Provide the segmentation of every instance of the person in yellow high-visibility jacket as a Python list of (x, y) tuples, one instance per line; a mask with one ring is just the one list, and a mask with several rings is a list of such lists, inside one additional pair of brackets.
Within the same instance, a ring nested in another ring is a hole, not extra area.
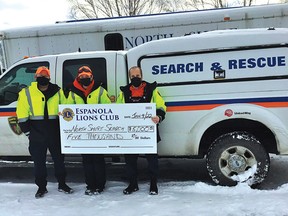
[[(143, 76), (141, 67), (134, 66), (129, 69), (129, 79), (132, 81), (128, 85), (120, 87), (120, 92), (117, 99), (117, 103), (156, 103), (156, 116), (152, 116), (152, 120), (157, 126), (157, 142), (161, 141), (158, 129), (158, 125), (165, 119), (166, 111), (166, 107), (165, 102), (159, 92), (157, 88), (157, 82), (150, 83), (143, 80)], [(138, 154), (125, 154), (126, 169), (128, 177), (129, 183), (128, 187), (122, 192), (127, 195), (139, 190), (138, 186), (137, 177), (138, 173), (137, 168), (137, 164)], [(148, 169), (150, 177), (150, 186), (149, 195), (157, 195), (158, 193), (157, 181), (158, 173), (158, 154), (145, 154), (146, 158), (148, 162)]]
[[(95, 82), (92, 71), (88, 66), (83, 66), (79, 68), (77, 76), (74, 81), (70, 89), (67, 100), (67, 104), (110, 104), (111, 102), (107, 92), (100, 84)], [(83, 165), (84, 169), (86, 186), (85, 195), (91, 195), (99, 194), (104, 191), (106, 180), (106, 175), (105, 160), (104, 155), (98, 154), (82, 154)]]
[(36, 72), (35, 75), (36, 82), (32, 82), (30, 86), (20, 91), (19, 94), (16, 112), (20, 128), (29, 138), (29, 151), (34, 162), (34, 168), (35, 182), (38, 187), (35, 197), (38, 198), (43, 197), (47, 192), (47, 176), (46, 161), (47, 149), (48, 149), (54, 162), (55, 176), (58, 181), (58, 190), (67, 193), (72, 193), (73, 191), (66, 183), (66, 171), (64, 163), (64, 156), (61, 152), (60, 137), (60, 132), (58, 114), (58, 105), (65, 102), (65, 97), (62, 91), (58, 85), (50, 83), (50, 72), (48, 68), (44, 67), (39, 67)]

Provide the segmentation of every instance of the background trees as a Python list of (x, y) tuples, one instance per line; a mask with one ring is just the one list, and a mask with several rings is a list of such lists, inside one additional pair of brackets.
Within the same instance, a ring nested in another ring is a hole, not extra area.
[[(83, 19), (92, 18), (107, 17), (130, 16), (144, 14), (158, 13), (165, 12), (172, 12), (190, 10), (196, 10), (216, 8), (222, 8), (238, 6), (250, 6), (257, 3), (268, 4), (272, 1), (278, 1), (276, 0), (67, 0), (71, 6), (71, 11), (70, 15), (72, 19)], [(283, 3), (288, 1), (288, 0), (277, 0), (282, 3)]]
[(144, 14), (159, 13), (163, 11), (164, 1), (160, 0), (68, 0), (71, 5), (71, 14), (72, 18), (93, 18), (106, 17), (127, 16), (131, 16), (135, 15)]

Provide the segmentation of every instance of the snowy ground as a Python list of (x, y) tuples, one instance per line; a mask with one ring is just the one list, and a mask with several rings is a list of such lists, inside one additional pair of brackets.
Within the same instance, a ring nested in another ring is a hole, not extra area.
[[(288, 184), (284, 183), (274, 188), (272, 183), (271, 189), (252, 189), (244, 183), (240, 184), (235, 187), (228, 187), (216, 186), (209, 182), (182, 180), (183, 179), (169, 181), (161, 179), (159, 185), (159, 196), (154, 196), (148, 195), (148, 182), (144, 180), (139, 183), (140, 190), (132, 195), (123, 195), (122, 190), (127, 186), (125, 182), (112, 180), (107, 182), (106, 189), (102, 195), (88, 196), (84, 195), (85, 184), (73, 181), (68, 184), (76, 191), (69, 195), (58, 192), (56, 183), (50, 181), (48, 185), (48, 193), (43, 199), (35, 199), (34, 195), (36, 188), (33, 183), (5, 182), (0, 182), (0, 216), (85, 216), (95, 215), (120, 216), (168, 216), (173, 215), (218, 216), (288, 216)], [(274, 159), (278, 165), (288, 164), (288, 157), (282, 157)], [(269, 173), (277, 183), (277, 174)], [(286, 175), (286, 170), (281, 173)]]

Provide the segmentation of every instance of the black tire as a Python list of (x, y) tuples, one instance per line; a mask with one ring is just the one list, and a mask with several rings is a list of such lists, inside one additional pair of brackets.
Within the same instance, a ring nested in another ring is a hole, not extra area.
[[(270, 160), (269, 155), (259, 141), (253, 136), (247, 133), (243, 132), (233, 132), (231, 133), (225, 134), (216, 139), (210, 147), (208, 151), (206, 162), (207, 164), (207, 170), (213, 181), (217, 184), (225, 186), (232, 186), (236, 185), (238, 181), (244, 182), (246, 181), (250, 186), (259, 184), (264, 180), (268, 173), (270, 165)], [(248, 172), (248, 176), (243, 180), (236, 180), (235, 177), (240, 177), (247, 169), (246, 176)], [(250, 174), (249, 171), (253, 170), (254, 168), (256, 171)]]

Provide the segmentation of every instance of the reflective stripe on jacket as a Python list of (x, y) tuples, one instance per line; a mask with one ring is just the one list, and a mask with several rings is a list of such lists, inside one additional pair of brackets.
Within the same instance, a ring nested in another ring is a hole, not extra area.
[[(37, 86), (37, 82), (32, 82), (30, 86), (20, 91), (19, 94), (16, 112), (18, 119), (19, 122), (24, 122), (28, 120), (28, 119), (33, 120), (42, 120), (44, 119), (45, 97), (43, 93), (39, 90)], [(50, 97), (47, 102), (48, 119), (57, 119), (58, 117), (58, 105), (62, 103), (65, 103), (65, 97), (62, 90), (57, 86), (58, 88), (54, 87), (53, 90), (53, 96)], [(49, 85), (53, 85), (55, 84), (51, 84)]]
[(94, 90), (85, 98), (84, 95), (80, 96), (80, 93), (77, 93), (75, 88), (74, 89), (72, 88), (70, 92), (66, 101), (67, 104), (107, 104), (111, 103), (107, 91), (102, 87), (100, 86)]

